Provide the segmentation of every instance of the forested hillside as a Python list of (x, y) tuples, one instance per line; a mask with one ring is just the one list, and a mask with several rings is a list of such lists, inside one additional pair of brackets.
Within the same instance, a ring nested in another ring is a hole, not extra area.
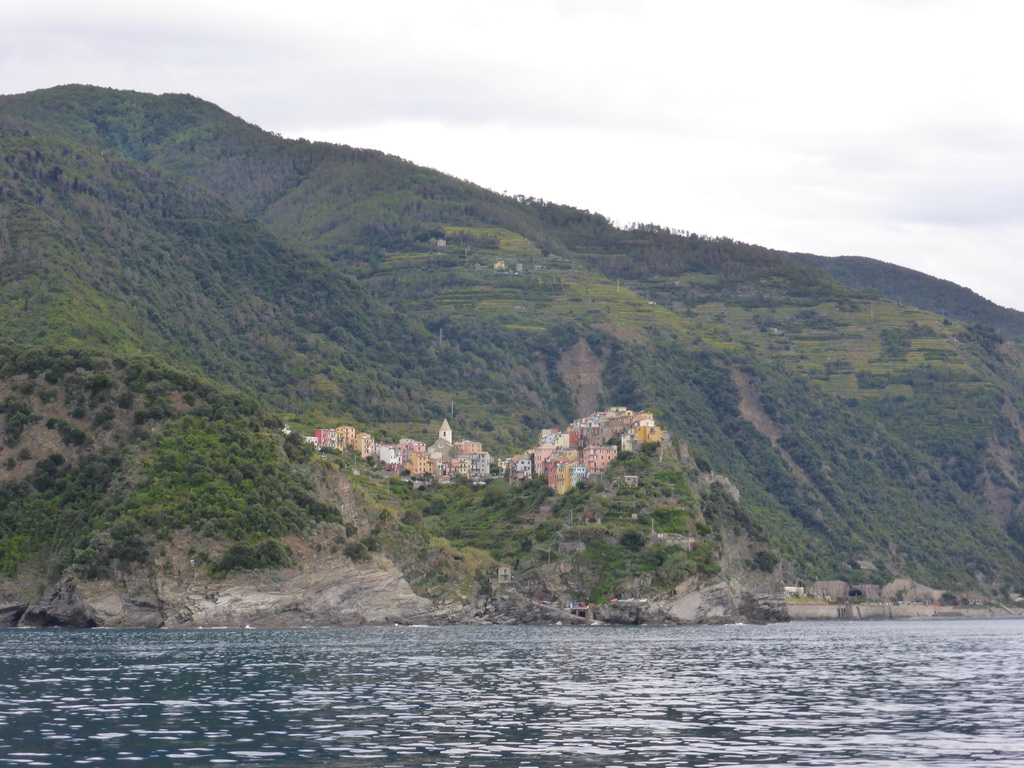
[(794, 254), (794, 258), (801, 263), (824, 271), (842, 284), (855, 290), (874, 292), (889, 299), (970, 324), (981, 324), (996, 328), (1005, 337), (1019, 343), (1024, 340), (1024, 313), (1002, 307), (953, 282), (932, 277), (910, 269), (868, 258), (849, 256), (830, 258), (805, 254)]
[(3, 435), (0, 457), (4, 471), (0, 494), (0, 577), (14, 576), (23, 563), (36, 561), (52, 579), (70, 568), (89, 576), (109, 575), (111, 567), (149, 561), (167, 546), (176, 532), (188, 531), (212, 541), (233, 541), (232, 547), (207, 549), (221, 553), (209, 566), (220, 571), (287, 564), (291, 555), (279, 539), (319, 523), (341, 523), (338, 510), (318, 500), (314, 484), (296, 468), (312, 453), (299, 439), (282, 436), (276, 419), (260, 411), (255, 401), (153, 361), (139, 358), (107, 358), (79, 350), (4, 345), (0, 352)]
[[(1024, 585), (1024, 356), (989, 325), (993, 315), (940, 315), (905, 305), (934, 293), (925, 279), (903, 271), (902, 304), (883, 297), (886, 279), (833, 281), (813, 258), (642, 223), (619, 229), (601, 215), (531, 198), (505, 196), (375, 151), (279, 138), (188, 95), (153, 96), (80, 85), (0, 98), (0, 327), (11, 342), (130, 355), (147, 353), (237, 388), (304, 429), (351, 421), (386, 436), (427, 435), (442, 415), (501, 454), (530, 446), (537, 430), (608, 405), (653, 409), (690, 452), (694, 472), (727, 474), (741, 495), (735, 518), (787, 578), (850, 578), (867, 562), (880, 573), (917, 578), (942, 588), (1008, 593)], [(476, 507), (451, 499), (452, 516), (426, 522), (433, 534), (461, 546), (482, 547), (468, 532)], [(516, 515), (503, 495), (479, 521)], [(712, 501), (693, 497), (698, 519)], [(524, 533), (518, 547), (541, 546)]]
[[(6, 139), (0, 166), (0, 248), (3, 254), (0, 320), (6, 338), (45, 345), (70, 343), (122, 353), (153, 354), (242, 388), (284, 411), (319, 409), (334, 414), (356, 414), (365, 424), (429, 421), (444, 411), (444, 404), (457, 397), (461, 401), (496, 400), (495, 411), (535, 405), (539, 393), (546, 410), (558, 413), (559, 392), (544, 386), (545, 364), (530, 367), (530, 352), (480, 365), (478, 325), (450, 325), (442, 352), (432, 331), (377, 298), (324, 258), (289, 245), (194, 182), (120, 157), (45, 138)], [(517, 383), (524, 394), (497, 398), (493, 390)]]

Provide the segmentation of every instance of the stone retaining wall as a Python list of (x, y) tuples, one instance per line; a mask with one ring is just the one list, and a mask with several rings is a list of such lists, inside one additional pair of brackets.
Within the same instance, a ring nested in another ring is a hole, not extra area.
[(1017, 618), (1024, 617), (1024, 609), (999, 606), (969, 607), (953, 607), (923, 604), (845, 604), (822, 603), (788, 603), (787, 608), (791, 620), (840, 620), (972, 618)]

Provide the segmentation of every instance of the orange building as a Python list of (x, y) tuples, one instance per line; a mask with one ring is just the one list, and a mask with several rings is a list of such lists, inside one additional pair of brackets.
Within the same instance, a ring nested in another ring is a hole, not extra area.
[(429, 459), (425, 451), (415, 451), (409, 453), (404, 468), (408, 470), (412, 476), (419, 476), (429, 474), (435, 474), (436, 470), (436, 463)]

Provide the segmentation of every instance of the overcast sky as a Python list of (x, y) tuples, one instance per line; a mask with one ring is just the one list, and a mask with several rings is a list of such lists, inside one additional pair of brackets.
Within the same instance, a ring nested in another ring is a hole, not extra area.
[(619, 224), (641, 221), (793, 251), (868, 256), (911, 267), (968, 286), (1000, 304), (1024, 310), (1024, 273), (1018, 257), (1024, 238), (1024, 100), (1019, 82), (1024, 69), (1024, 4), (1010, 0), (616, 0), (380, 0), (330, 3), (215, 0), (54, 2), (6, 3), (0, 22), (0, 92), (15, 93), (67, 83), (84, 83), (152, 92), (189, 92), (281, 134), (380, 149), (494, 189), (548, 199), (603, 213)]

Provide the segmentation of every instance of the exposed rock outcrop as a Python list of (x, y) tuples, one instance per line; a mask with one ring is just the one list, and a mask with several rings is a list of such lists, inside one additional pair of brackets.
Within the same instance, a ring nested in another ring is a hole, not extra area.
[(415, 595), (401, 573), (391, 565), (356, 565), (339, 556), (314, 570), (299, 573), (283, 582), (266, 576), (257, 583), (241, 578), (226, 581), (219, 590), (191, 599), (183, 611), (169, 621), (167, 625), (236, 626), (347, 626), (369, 624), (417, 623), (429, 621), (432, 615), (431, 601)]
[(221, 580), (195, 575), (186, 580), (165, 575), (129, 574), (117, 580), (88, 581), (67, 575), (36, 599), (24, 599), (27, 588), (4, 590), (0, 604), (0, 626), (135, 627), (257, 626), (262, 627), (337, 626), (426, 622), (434, 619), (430, 600), (416, 596), (399, 571), (386, 560), (372, 563), (354, 563), (340, 555), (309, 563), (300, 568), (268, 573), (236, 575)]
[(519, 624), (532, 625), (555, 624), (589, 624), (593, 621), (585, 616), (576, 616), (564, 610), (540, 604), (522, 595), (513, 589), (499, 589), (483, 593), (472, 607), (469, 623), (494, 624)]
[(752, 623), (769, 623), (789, 620), (784, 597), (774, 592), (764, 591), (752, 591), (749, 586), (733, 581), (696, 582), (688, 581), (677, 586), (670, 594), (643, 601), (620, 602), (599, 606), (595, 611), (595, 618), (607, 623), (628, 624), (703, 624), (743, 622)]
[(570, 392), (579, 414), (591, 413), (597, 409), (599, 400), (603, 391), (602, 380), (605, 364), (594, 351), (586, 340), (581, 338), (575, 345), (564, 352), (558, 363), (558, 371)]
[(101, 626), (124, 627), (161, 627), (162, 619), (159, 610), (148, 601), (149, 594), (132, 599), (119, 585), (109, 581), (84, 581), (72, 576), (66, 576), (40, 597), (31, 601), (26, 606), (16, 625), (35, 627), (57, 626), (83, 628)]

